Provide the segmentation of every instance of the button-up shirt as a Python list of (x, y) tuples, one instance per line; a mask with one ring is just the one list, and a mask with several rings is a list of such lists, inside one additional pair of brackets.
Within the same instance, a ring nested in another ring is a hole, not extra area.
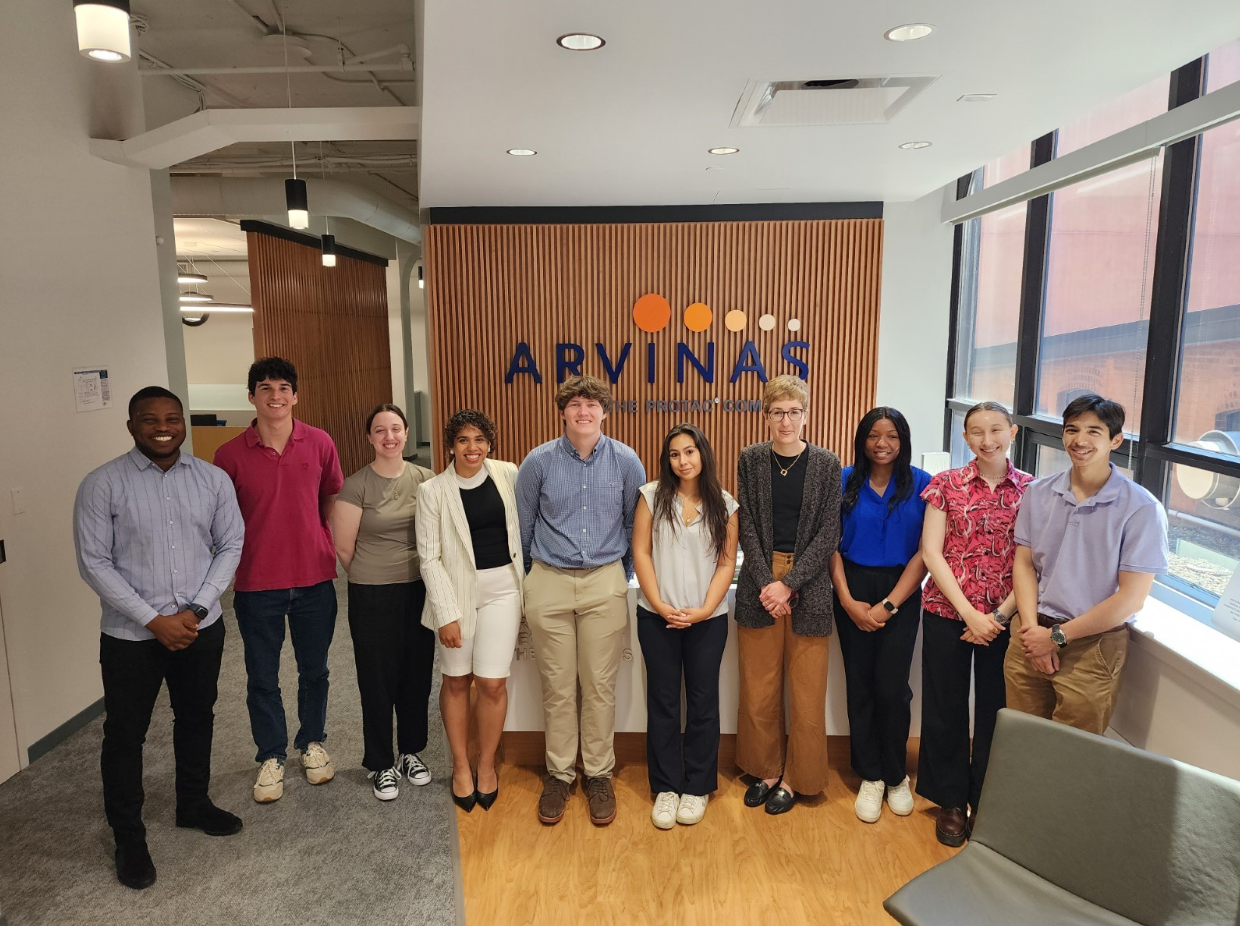
[(559, 568), (594, 568), (622, 560), (626, 575), (633, 576), (631, 542), (635, 510), (641, 486), (646, 482), (644, 466), (630, 447), (601, 435), (589, 457), (583, 460), (565, 435), (531, 450), (520, 466), (516, 487), (524, 561), (527, 572), (533, 560)]
[[(868, 480), (862, 485), (853, 509), (843, 511), (842, 530), (839, 551), (842, 557), (857, 565), (874, 568), (904, 568), (918, 551), (925, 507), (921, 494), (930, 482), (931, 476), (920, 468), (912, 467), (913, 486), (911, 494), (889, 509), (889, 502), (898, 489), (893, 473), (881, 497), (876, 493)], [(854, 467), (845, 467), (842, 472), (842, 485), (845, 489)]]
[(184, 453), (166, 472), (135, 448), (89, 473), (79, 488), (74, 505), (74, 536), (80, 575), (102, 600), (101, 630), (105, 635), (126, 640), (149, 640), (155, 637), (145, 626), (156, 616), (176, 614), (195, 604), (207, 609), (209, 615), (198, 625), (205, 628), (220, 618), (219, 600), (235, 573), (241, 554), (245, 530), (231, 482), (220, 469)]
[[(963, 467), (936, 474), (920, 497), (929, 505), (944, 512), (946, 518), (942, 553), (963, 594), (974, 608), (985, 613), (996, 609), (1012, 592), (1012, 574), (1015, 552), (1014, 528), (1021, 499), (1033, 476), (1016, 469), (1008, 460), (1006, 474), (992, 490), (980, 472), (975, 460)], [(924, 589), (923, 609), (943, 617), (960, 620), (959, 614), (931, 576)]]
[(1070, 470), (1037, 480), (1028, 487), (1021, 504), (1015, 528), (1015, 543), (1031, 548), (1033, 563), (1038, 579), (1038, 612), (1060, 621), (1072, 620), (1117, 592), (1119, 571), (1149, 574), (1166, 573), (1168, 566), (1167, 516), (1153, 495), (1124, 476), (1111, 463), (1111, 474), (1097, 494), (1078, 502), (1072, 490)]

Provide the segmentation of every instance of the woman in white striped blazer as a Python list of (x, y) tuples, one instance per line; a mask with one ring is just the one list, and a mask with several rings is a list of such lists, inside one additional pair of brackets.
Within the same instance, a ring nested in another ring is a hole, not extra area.
[[(483, 413), (467, 409), (454, 414), (443, 431), (450, 461), (444, 471), (421, 485), (418, 491), (417, 544), (427, 596), (422, 623), (437, 632), (437, 646), (443, 678), (440, 699), (441, 712), (453, 758), (452, 796), (455, 803), (468, 813), (476, 803), (488, 810), (499, 794), (495, 758), (507, 711), (507, 682), (520, 624), (523, 574), (519, 525), (514, 490), (518, 470), (515, 464), (487, 459), (495, 441), (495, 426)], [(479, 759), (476, 774), (471, 773), (467, 751), (469, 692), (471, 681), (478, 690)]]

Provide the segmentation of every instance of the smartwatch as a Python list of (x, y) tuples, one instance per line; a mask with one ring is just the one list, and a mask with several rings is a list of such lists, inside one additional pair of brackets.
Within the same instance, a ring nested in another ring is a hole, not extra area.
[(999, 608), (996, 608), (992, 611), (992, 615), (999, 624), (1005, 627), (1009, 626), (1011, 618), (1004, 615)]
[(200, 622), (206, 619), (208, 615), (208, 609), (196, 603), (191, 603), (188, 608), (197, 618)]
[(881, 603), (884, 608), (889, 614), (895, 616), (898, 612), (899, 608), (891, 602), (888, 598), (884, 598)]
[(1067, 646), (1068, 642), (1061, 625), (1057, 624), (1050, 629), (1050, 638), (1057, 647), (1061, 649)]

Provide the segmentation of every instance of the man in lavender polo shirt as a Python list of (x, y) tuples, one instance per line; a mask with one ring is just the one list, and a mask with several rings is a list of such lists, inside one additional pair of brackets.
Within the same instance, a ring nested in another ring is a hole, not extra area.
[(279, 682), (279, 665), (287, 618), (298, 670), (298, 731), (294, 740), (309, 784), (322, 784), (334, 777), (334, 768), (324, 746), (328, 691), (328, 655), (337, 615), (335, 550), (328, 524), (334, 501), (344, 483), (336, 447), (327, 432), (293, 419), (292, 411), (298, 400), (296, 370), (289, 361), (271, 356), (254, 362), (248, 374), (249, 401), (256, 407), (256, 417), (247, 430), (219, 448), (213, 461), (232, 478), (247, 531), (235, 584), (234, 606), (244, 647), (247, 676), (247, 704), (260, 770), (252, 795), (260, 804), (277, 800), (283, 795), (284, 765), (287, 754), (287, 729)]
[(1033, 482), (1023, 496), (1015, 528), (1016, 551), (1014, 581), (1019, 627), (1020, 646), (1010, 646), (1005, 661), (1007, 706), (1101, 735), (1113, 713), (1128, 642), (1125, 623), (1144, 605), (1156, 575), (1168, 569), (1167, 522), (1163, 507), (1150, 493), (1121, 474), (1108, 458), (1123, 441), (1124, 408), (1117, 403), (1089, 393), (1072, 401), (1063, 412), (1063, 443), (1072, 463), (1070, 470)]

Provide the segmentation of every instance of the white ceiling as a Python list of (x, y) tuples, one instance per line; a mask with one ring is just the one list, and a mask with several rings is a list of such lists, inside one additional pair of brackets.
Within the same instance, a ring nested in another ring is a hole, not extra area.
[[(494, 2), (490, 0), (432, 0), (426, 6), (422, 61), (421, 206), (709, 204), (716, 202), (907, 200), (916, 198), (1078, 116), (1240, 35), (1240, 4), (1233, 0), (1127, 0), (1123, 3), (1065, 0), (1018, 4), (988, 0), (940, 0), (842, 4), (825, 0), (670, 0)], [(746, 81), (865, 77), (930, 75), (938, 79), (888, 124), (823, 127), (729, 128)], [(905, 22), (932, 22), (938, 30), (925, 40), (895, 45), (883, 39), (884, 30)], [(608, 44), (598, 52), (567, 52), (554, 45), (556, 36), (575, 31), (597, 32)], [(725, 144), (741, 148), (737, 155), (713, 158), (705, 149)], [(997, 93), (988, 103), (957, 103), (965, 93)], [(537, 157), (515, 158), (504, 154), (512, 146), (538, 149)], [(925, 150), (899, 150), (899, 143), (924, 139), (935, 143)]]
[[(209, 266), (211, 258), (217, 261), (245, 260), (247, 256), (247, 236), (236, 223), (213, 218), (190, 218), (176, 217), (174, 221), (174, 232), (176, 240), (176, 251), (178, 259), (204, 260)], [(199, 272), (206, 272), (206, 268), (200, 267)]]

